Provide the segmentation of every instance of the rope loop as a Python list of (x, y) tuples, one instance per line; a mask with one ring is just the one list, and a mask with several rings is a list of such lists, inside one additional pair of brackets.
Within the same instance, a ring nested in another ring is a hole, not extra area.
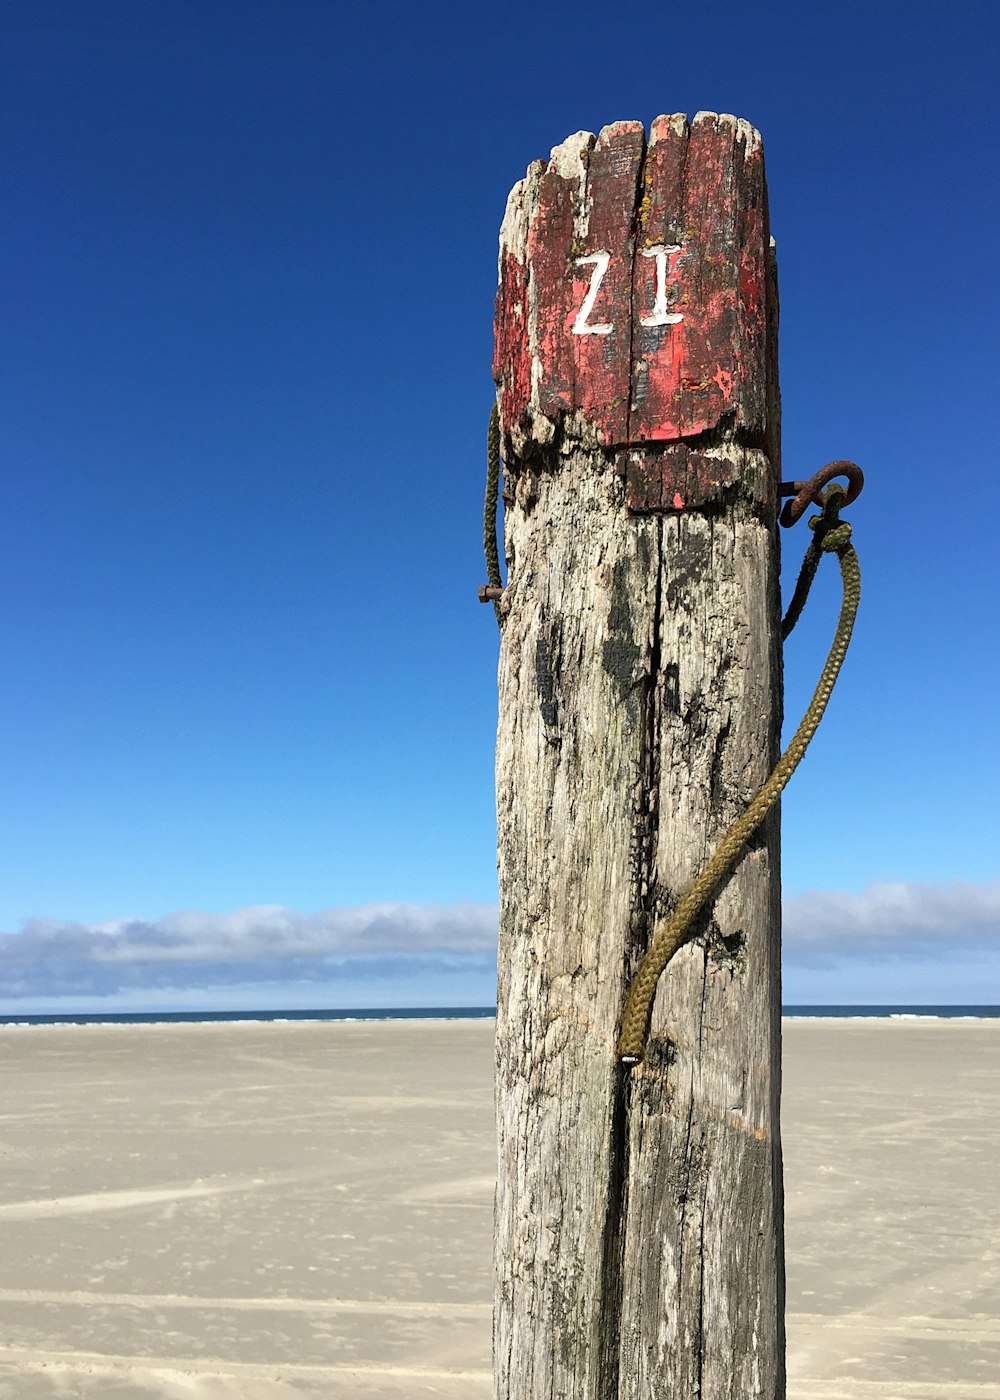
[(822, 513), (812, 517), (806, 522), (814, 534), (814, 543), (821, 551), (839, 553), (850, 544), (852, 528), (849, 522), (840, 520), (839, 511), (849, 501), (844, 489), (837, 482), (828, 487), (822, 498)]
[(660, 976), (675, 953), (692, 938), (696, 919), (741, 858), (745, 845), (764, 820), (797, 767), (821, 721), (846, 654), (860, 599), (860, 570), (849, 523), (839, 520), (839, 511), (846, 502), (844, 488), (836, 483), (829, 485), (821, 497), (822, 513), (808, 520), (813, 533), (782, 628), (783, 639), (791, 632), (802, 611), (823, 552), (835, 554), (840, 566), (843, 594), (836, 632), (812, 700), (789, 745), (749, 806), (727, 829), (711, 859), (684, 892), (671, 914), (654, 929), (646, 952), (639, 963), (628, 991), (619, 1044), (621, 1063), (629, 1068), (642, 1060), (649, 1034), (654, 1000)]
[[(820, 507), (822, 512), (807, 521), (813, 533), (781, 629), (782, 641), (791, 633), (802, 611), (823, 553), (836, 554), (840, 566), (843, 594), (836, 632), (812, 700), (792, 739), (755, 798), (726, 831), (711, 859), (682, 895), (671, 915), (654, 929), (648, 947), (637, 968), (628, 991), (619, 1044), (620, 1061), (627, 1067), (638, 1063), (644, 1057), (658, 981), (671, 958), (693, 936), (695, 920), (736, 865), (749, 839), (763, 822), (801, 760), (823, 716), (848, 648), (860, 598), (860, 569), (851, 537), (851, 525), (838, 517), (841, 509), (855, 499), (863, 484), (863, 475), (855, 463), (839, 461), (828, 464), (807, 481), (782, 484), (782, 494), (796, 493), (781, 512), (780, 523), (786, 527), (798, 520), (811, 503)], [(502, 626), (504, 585), (501, 579), (497, 530), (499, 484), (502, 467), (499, 417), (495, 403), (490, 416), (487, 441), (487, 482), (484, 505), (483, 539), (489, 583), (479, 589), (480, 602), (492, 602), (498, 623)], [(848, 487), (830, 479), (839, 475), (848, 477)]]
[(839, 553), (851, 543), (852, 528), (849, 522), (844, 521), (821, 532), (817, 529), (817, 537), (816, 542), (819, 548), (825, 552)]

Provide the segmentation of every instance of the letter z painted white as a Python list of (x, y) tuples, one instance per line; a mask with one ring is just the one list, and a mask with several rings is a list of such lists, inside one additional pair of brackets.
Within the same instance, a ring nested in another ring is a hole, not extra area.
[(573, 334), (591, 334), (608, 335), (613, 329), (613, 325), (609, 323), (588, 324), (588, 319), (593, 309), (600, 287), (609, 265), (611, 256), (609, 252), (602, 251), (580, 257), (575, 260), (576, 266), (594, 265), (589, 288), (571, 329)]

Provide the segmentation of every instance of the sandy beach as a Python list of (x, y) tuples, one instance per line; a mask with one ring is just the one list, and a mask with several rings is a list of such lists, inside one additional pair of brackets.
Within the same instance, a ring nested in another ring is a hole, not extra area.
[[(0, 1113), (0, 1400), (97, 1400), (418, 1400), (485, 1400), (490, 1394), (491, 1227), (493, 1175), (492, 1021), (0, 1028), (4, 1092)], [(785, 1021), (784, 1143), (787, 1214), (789, 1400), (1000, 1400), (1000, 1021)]]

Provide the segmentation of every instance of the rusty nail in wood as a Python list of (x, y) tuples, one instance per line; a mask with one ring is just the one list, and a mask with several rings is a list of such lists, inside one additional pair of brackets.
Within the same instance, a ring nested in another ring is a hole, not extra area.
[(499, 601), (503, 598), (504, 588), (487, 585), (482, 585), (478, 591), (478, 596), (480, 603), (485, 603), (493, 601)]

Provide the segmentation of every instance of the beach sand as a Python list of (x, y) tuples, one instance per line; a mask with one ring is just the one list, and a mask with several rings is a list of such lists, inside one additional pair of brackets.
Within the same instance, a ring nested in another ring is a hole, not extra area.
[[(485, 1400), (490, 1394), (491, 1222), (493, 1178), (492, 1021), (0, 1028), (3, 1099), (0, 1109), (0, 1400), (349, 1400)], [(784, 1141), (787, 1212), (789, 1400), (1000, 1400), (1000, 1021), (785, 1021)]]

